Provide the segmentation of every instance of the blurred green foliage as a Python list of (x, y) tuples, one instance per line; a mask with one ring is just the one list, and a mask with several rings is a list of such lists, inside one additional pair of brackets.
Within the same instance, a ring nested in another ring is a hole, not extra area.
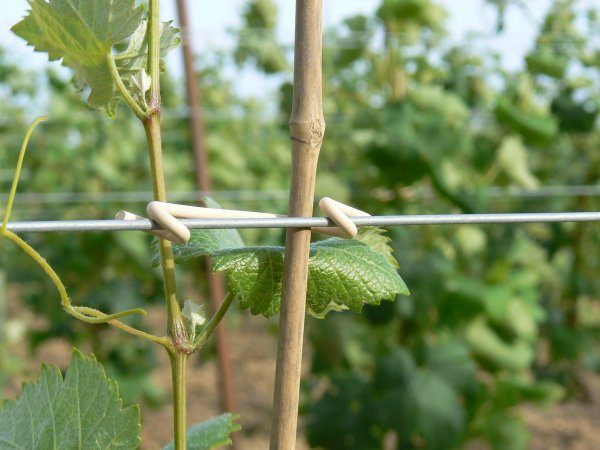
[[(486, 441), (495, 449), (527, 449), (528, 435), (516, 408), (525, 402), (543, 404), (580, 391), (579, 369), (599, 370), (597, 258), (598, 232), (594, 224), (561, 224), (555, 225), (430, 227), (396, 228), (391, 231), (401, 270), (413, 295), (375, 309), (367, 308), (363, 317), (342, 313), (308, 325), (313, 351), (312, 374), (305, 380), (303, 409), (310, 445), (330, 449), (424, 448), (441, 450), (460, 447), (478, 438)], [(594, 198), (565, 195), (548, 198), (509, 196), (510, 192), (532, 193), (540, 186), (594, 185), (600, 176), (597, 149), (600, 136), (597, 125), (599, 82), (596, 41), (588, 39), (598, 27), (597, 12), (584, 10), (572, 1), (555, 1), (539, 29), (538, 36), (520, 71), (506, 72), (495, 54), (473, 50), (472, 41), (455, 47), (445, 42), (445, 11), (433, 0), (384, 0), (373, 16), (353, 16), (325, 34), (324, 70), (327, 131), (319, 170), (333, 173), (348, 199), (373, 214), (582, 210), (598, 208)], [(281, 86), (282, 123), (288, 117), (292, 88), (288, 80)], [(493, 2), (499, 9), (498, 33), (502, 31), (504, 12), (512, 4), (525, 8), (520, 2)], [(318, 181), (317, 191), (326, 192)]]
[[(311, 371), (304, 384), (302, 409), (310, 444), (328, 449), (418, 448), (437, 449), (459, 448), (476, 439), (486, 440), (496, 450), (526, 449), (528, 437), (517, 408), (525, 402), (545, 404), (566, 395), (581, 395), (580, 370), (600, 371), (600, 299), (598, 245), (600, 232), (595, 224), (575, 224), (393, 228), (390, 233), (403, 276), (413, 295), (366, 311), (362, 316), (340, 313), (307, 323), (313, 353)], [(556, 0), (539, 27), (538, 35), (520, 70), (505, 71), (497, 54), (476, 49), (473, 41), (450, 46), (445, 31), (447, 13), (433, 0), (384, 0), (372, 15), (353, 16), (325, 33), (324, 96), (327, 129), (315, 191), (352, 203), (374, 214), (598, 210), (597, 197), (569, 195), (534, 196), (540, 186), (596, 185), (600, 174), (600, 133), (598, 129), (600, 51), (592, 38), (600, 27), (598, 11), (583, 9), (576, 1)], [(287, 129), (291, 105), (291, 56), (277, 40), (277, 12), (271, 0), (248, 1), (234, 56), (220, 53), (198, 59), (213, 181), (217, 190), (237, 189), (276, 194), (288, 188), (289, 140)], [(31, 74), (0, 52), (0, 168), (11, 168), (30, 107), (44, 103), (52, 120), (34, 139), (26, 165), (31, 176), (21, 184), (23, 192), (101, 192), (146, 191), (150, 187), (143, 139), (130, 115), (121, 112), (117, 123), (86, 109), (63, 73)], [(74, 301), (108, 310), (153, 302), (161, 296), (157, 277), (149, 268), (149, 239), (142, 235), (28, 235), (64, 278)], [(94, 350), (134, 399), (142, 395), (159, 402), (161, 396), (143, 381), (151, 354), (123, 337), (107, 339), (103, 328), (80, 327), (63, 314), (41, 274), (24, 269), (30, 264), (6, 248), (8, 278), (38, 317), (47, 317), (41, 330), (31, 334), (33, 344), (58, 334), (80, 342), (92, 335)], [(193, 167), (184, 101), (173, 81), (165, 77), (165, 150), (169, 191), (193, 189)], [(277, 105), (247, 97), (227, 74), (232, 62), (246, 67), (249, 62), (280, 85)], [(62, 205), (33, 204), (15, 219), (110, 217), (123, 204), (91, 203)], [(286, 198), (262, 196), (249, 201), (239, 194), (234, 203), (215, 195), (223, 205), (285, 213)], [(281, 243), (282, 233), (244, 232), (250, 244)], [(489, 0), (499, 10), (498, 32), (502, 32), (506, 9), (525, 2)], [(204, 284), (192, 273), (183, 273), (196, 296), (204, 295)]]

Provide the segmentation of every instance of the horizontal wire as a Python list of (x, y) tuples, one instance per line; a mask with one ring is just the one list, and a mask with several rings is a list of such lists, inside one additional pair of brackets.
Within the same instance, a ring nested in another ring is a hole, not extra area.
[[(153, 191), (133, 191), (113, 192), (107, 191), (93, 193), (45, 192), (17, 193), (16, 198), (18, 204), (41, 203), (45, 205), (52, 204), (64, 205), (69, 204), (80, 204), (92, 201), (103, 203), (116, 203), (120, 202), (131, 203), (146, 203), (153, 200)], [(495, 198), (503, 198), (507, 197), (516, 198), (573, 197), (589, 197), (600, 196), (600, 185), (557, 185), (553, 186), (543, 186), (532, 188), (489, 186), (476, 189), (465, 194), (470, 195), (482, 194)], [(211, 196), (219, 200), (240, 202), (245, 201), (284, 200), (289, 199), (289, 192), (283, 189), (259, 190), (232, 190), (192, 191), (175, 191), (169, 193), (169, 201), (174, 202), (196, 201), (201, 198)], [(410, 189), (419, 197), (432, 197), (435, 191), (429, 189), (418, 189)], [(0, 193), (0, 203), (5, 202), (8, 196)], [(368, 198), (371, 194), (362, 195), (362, 191), (358, 193), (358, 198)]]
[[(554, 223), (567, 222), (600, 222), (600, 212), (531, 213), (463, 214), (425, 215), (400, 215), (357, 217), (349, 218), (358, 226), (386, 226), (476, 224)], [(98, 232), (121, 231), (145, 231), (162, 229), (154, 222), (146, 219), (129, 221), (123, 220), (95, 220), (14, 222), (8, 223), (8, 230), (15, 232)], [(301, 218), (296, 217), (250, 219), (246, 218), (226, 219), (181, 219), (182, 223), (190, 229), (234, 229), (257, 228), (295, 228), (330, 227), (337, 226), (326, 217)]]
[[(72, 193), (66, 192), (44, 193), (21, 193), (16, 195), (16, 202), (19, 204), (27, 203), (60, 204), (74, 204), (87, 203), (91, 201), (98, 202), (112, 203), (121, 202), (135, 202), (146, 203), (152, 201), (154, 197), (152, 191), (124, 191), (122, 192)], [(169, 193), (169, 200), (173, 202), (196, 201), (207, 196), (211, 196), (216, 197), (221, 200), (254, 200), (258, 201), (263, 200), (289, 199), (289, 191), (281, 189), (282, 190), (230, 190), (194, 191), (178, 191)], [(5, 201), (8, 195), (0, 195), (0, 201)]]

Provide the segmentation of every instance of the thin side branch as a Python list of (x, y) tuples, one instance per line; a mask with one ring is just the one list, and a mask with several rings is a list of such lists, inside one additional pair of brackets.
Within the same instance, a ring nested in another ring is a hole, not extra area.
[(132, 315), (146, 315), (146, 311), (140, 308), (128, 310), (114, 314), (108, 315), (96, 309), (85, 307), (73, 307), (67, 294), (66, 289), (60, 278), (52, 268), (40, 254), (28, 244), (18, 236), (6, 229), (2, 235), (7, 238), (24, 251), (45, 271), (57, 289), (61, 299), (61, 303), (66, 312), (81, 321), (91, 324), (101, 324), (108, 323), (116, 327), (133, 335), (143, 338), (160, 345), (168, 349), (171, 347), (170, 341), (166, 338), (159, 337), (136, 329), (117, 320), (124, 317)]
[(19, 180), (24, 159), (27, 149), (29, 141), (37, 125), (47, 120), (47, 116), (41, 116), (34, 121), (30, 126), (27, 131), (20, 150), (18, 159), (6, 207), (5, 208), (2, 224), (0, 231), (0, 237), (6, 231), (18, 185)]
[(202, 333), (194, 344), (194, 351), (198, 350), (205, 344), (208, 339), (216, 329), (228, 310), (235, 298), (235, 294), (228, 292), (224, 299), (221, 303), (218, 309), (210, 320), (205, 327)]

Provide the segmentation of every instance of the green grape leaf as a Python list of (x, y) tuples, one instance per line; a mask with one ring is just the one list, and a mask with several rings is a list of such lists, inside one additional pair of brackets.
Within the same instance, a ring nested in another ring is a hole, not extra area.
[(482, 428), (482, 433), (493, 446), (494, 450), (525, 450), (529, 448), (530, 434), (521, 417), (512, 410), (496, 410), (486, 415), (483, 421)]
[[(371, 382), (372, 390), (370, 397), (374, 405), (368, 413), (376, 417), (376, 422), (381, 428), (397, 429), (399, 440), (397, 448), (417, 448), (412, 444), (419, 441), (424, 448), (437, 450), (455, 448), (465, 424), (465, 410), (458, 392), (454, 389), (452, 381), (446, 379), (442, 372), (417, 367), (413, 355), (403, 348), (397, 348), (389, 353), (377, 358), (374, 376)], [(448, 365), (449, 361), (444, 361), (440, 366)]]
[[(184, 244), (178, 244), (173, 246), (174, 254), (177, 261), (184, 261), (202, 256), (209, 256), (215, 252), (233, 249), (245, 248), (245, 245), (238, 231), (234, 229), (202, 229), (200, 230), (192, 230), (190, 240)], [(161, 259), (155, 257), (152, 265), (157, 266)]]
[(495, 112), (498, 121), (506, 125), (520, 134), (524, 138), (527, 143), (538, 145), (544, 145), (554, 139), (558, 133), (558, 124), (555, 118), (549, 115), (523, 111), (509, 101), (505, 97), (500, 97), (497, 102)]
[(229, 289), (239, 297), (240, 304), (243, 309), (249, 309), (255, 315), (262, 314), (267, 317), (273, 316), (279, 311), (284, 263), (284, 247), (245, 247), (214, 252), (211, 258), (213, 272), (226, 272)]
[[(309, 265), (307, 296), (308, 313), (321, 318), (329, 311), (350, 309), (360, 313), (364, 304), (377, 305), (383, 300), (393, 301), (397, 295), (409, 295), (408, 289), (396, 270), (398, 265), (392, 255), (393, 249), (388, 245), (390, 239), (383, 234), (383, 230), (376, 228), (362, 230), (356, 240), (334, 238), (312, 244)], [(281, 300), (285, 248), (280, 246), (264, 247), (246, 247), (236, 230), (194, 230), (188, 244), (174, 244), (173, 249), (176, 262), (181, 263), (200, 256), (210, 256), (213, 272), (225, 272), (230, 290), (238, 296), (242, 309), (248, 309), (254, 314), (270, 317), (278, 313)], [(207, 198), (205, 202), (209, 207), (220, 208), (214, 200)], [(153, 265), (159, 265), (159, 258), (155, 256)]]
[(549, 46), (543, 46), (528, 54), (525, 58), (528, 70), (535, 74), (543, 74), (558, 80), (563, 79), (569, 64), (569, 57), (563, 54), (556, 52)]
[(375, 227), (360, 227), (358, 233), (355, 239), (360, 241), (366, 244), (374, 250), (385, 256), (390, 263), (396, 268), (399, 268), (398, 262), (393, 255), (394, 249), (388, 244), (391, 242), (391, 238), (385, 234), (383, 229)]
[[(334, 238), (312, 244), (309, 265), (307, 304), (309, 312), (316, 317), (322, 317), (330, 310), (350, 309), (360, 313), (364, 304), (378, 305), (382, 300), (394, 300), (397, 295), (410, 295), (407, 287), (387, 257), (377, 252), (367, 245), (359, 241)], [(285, 247), (245, 247), (214, 252), (212, 256), (212, 269), (217, 272), (226, 271), (230, 289), (238, 295), (242, 308), (248, 308), (254, 314), (262, 314), (269, 317), (277, 313), (279, 309), (282, 285)]]
[(235, 62), (240, 65), (250, 61), (254, 62), (256, 66), (267, 74), (271, 74), (283, 71), (288, 67), (285, 51), (278, 42), (276, 36), (277, 14), (277, 4), (271, 0), (255, 0), (247, 3), (243, 16), (244, 27), (237, 31), (239, 43), (234, 53)]
[(138, 406), (123, 408), (116, 383), (108, 379), (102, 366), (92, 357), (85, 357), (75, 349), (64, 380), (58, 367), (44, 365), (39, 382), (24, 385), (23, 393), (16, 401), (6, 403), (0, 411), (0, 448), (51, 449), (121, 449), (130, 450), (140, 446), (140, 414)]
[(132, 35), (142, 19), (143, 7), (135, 7), (135, 0), (99, 0), (91, 2), (64, 0), (29, 0), (30, 9), (28, 15), (12, 28), (13, 32), (24, 39), (38, 51), (48, 53), (50, 61), (62, 59), (63, 64), (75, 70), (78, 83), (89, 85), (91, 90), (88, 100), (90, 107), (104, 110), (113, 116), (116, 96), (116, 86), (112, 79), (108, 60), (113, 46)]
[(374, 406), (372, 391), (364, 379), (355, 372), (349, 371), (333, 371), (322, 396), (309, 403), (306, 413), (306, 434), (311, 448), (322, 448), (336, 450), (349, 449), (372, 450), (379, 450), (383, 448), (381, 440), (381, 429), (376, 422), (376, 416), (373, 412)]
[[(199, 229), (197, 230), (192, 230), (190, 240), (184, 244), (174, 244), (173, 251), (177, 262), (185, 261), (202, 256), (209, 256), (218, 250), (235, 249), (246, 247), (239, 233), (236, 229)], [(209, 197), (205, 197), (202, 201), (209, 208), (221, 208), (218, 202)], [(154, 268), (160, 264), (160, 256), (157, 250), (151, 264)]]
[(425, 347), (424, 358), (428, 369), (439, 375), (453, 387), (458, 390), (464, 392), (476, 386), (476, 368), (475, 364), (471, 358), (468, 346), (458, 341), (448, 340), (440, 342), (435, 345)]
[(309, 309), (313, 314), (318, 316), (326, 313), (329, 308), (337, 306), (347, 307), (356, 312), (361, 312), (364, 304), (378, 305), (383, 300), (394, 300), (397, 295), (409, 295), (409, 290), (395, 268), (389, 261), (387, 257), (376, 251), (366, 244), (355, 240), (333, 238), (315, 243), (311, 245), (311, 256), (309, 262), (309, 275), (307, 300)]
[[(148, 53), (148, 43), (147, 34), (148, 20), (143, 20), (139, 25), (131, 37), (128, 47), (125, 51), (115, 56), (115, 60), (120, 73), (124, 78), (139, 72), (143, 69), (147, 69)], [(172, 21), (161, 23), (160, 40), (160, 55), (162, 59), (173, 49), (180, 45), (181, 41), (181, 33), (179, 29), (172, 26)], [(161, 61), (161, 67), (164, 67), (164, 61)]]
[(540, 184), (531, 171), (529, 162), (528, 151), (520, 137), (510, 135), (503, 138), (498, 149), (497, 162), (502, 171), (515, 183), (526, 188), (535, 188)]
[[(193, 426), (187, 432), (187, 450), (210, 450), (218, 447), (232, 444), (230, 436), (233, 432), (238, 431), (241, 427), (236, 422), (237, 416), (227, 413)], [(174, 446), (173, 441), (162, 450), (173, 450)]]

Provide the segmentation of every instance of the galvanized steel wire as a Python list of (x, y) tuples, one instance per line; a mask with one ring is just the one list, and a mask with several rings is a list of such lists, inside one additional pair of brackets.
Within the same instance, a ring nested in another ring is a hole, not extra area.
[[(418, 215), (399, 215), (356, 217), (350, 218), (358, 227), (365, 226), (372, 226), (389, 227), (419, 225), (499, 224), (548, 223), (577, 222), (600, 222), (600, 212), (596, 211), (586, 212), (539, 213), (513, 213), (467, 214)], [(157, 224), (150, 220), (144, 220), (80, 220), (58, 221), (26, 221), (9, 223), (7, 229), (16, 233), (33, 232), (37, 233), (58, 232), (105, 232), (161, 230)], [(181, 219), (182, 223), (190, 229), (235, 229), (258, 228), (303, 228), (336, 226), (328, 218), (322, 217), (303, 218), (293, 217), (285, 217), (269, 219)]]

